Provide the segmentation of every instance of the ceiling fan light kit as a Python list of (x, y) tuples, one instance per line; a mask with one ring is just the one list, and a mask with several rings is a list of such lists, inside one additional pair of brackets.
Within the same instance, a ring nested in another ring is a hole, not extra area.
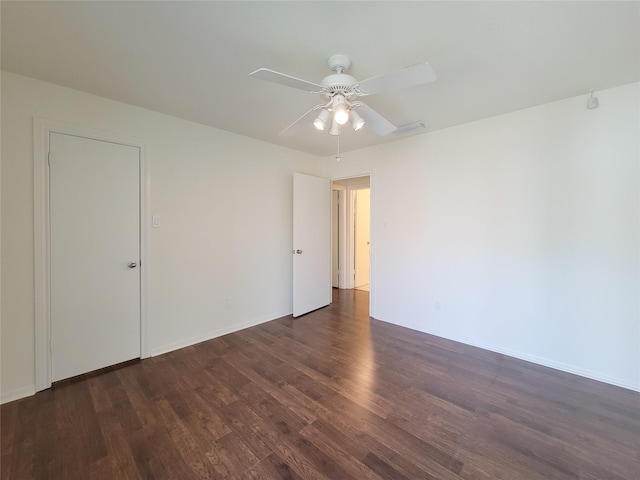
[(351, 121), (353, 129), (356, 131), (360, 130), (364, 125), (365, 121), (355, 110), (351, 110)]
[(344, 96), (339, 94), (333, 95), (332, 103), (332, 107), (334, 116), (334, 120), (340, 125), (344, 125), (349, 119), (349, 110), (347, 102)]
[(312, 121), (316, 129), (326, 131), (330, 119), (332, 124), (327, 132), (331, 135), (340, 135), (340, 127), (350, 120), (354, 130), (359, 131), (366, 123), (370, 129), (380, 136), (387, 135), (397, 130), (396, 126), (373, 109), (355, 98), (432, 82), (437, 78), (432, 68), (426, 63), (421, 63), (383, 75), (358, 82), (355, 78), (344, 72), (352, 65), (349, 57), (343, 54), (335, 54), (328, 59), (328, 65), (334, 73), (327, 76), (318, 84), (265, 68), (258, 69), (250, 74), (251, 76), (290, 87), (304, 90), (321, 96), (325, 103), (315, 106), (282, 131), (279, 135), (286, 136), (293, 135), (305, 125)]
[(328, 133), (333, 136), (339, 136), (340, 134), (340, 127), (338, 123), (334, 119), (332, 122), (331, 127)]
[(317, 129), (322, 131), (326, 130), (328, 122), (329, 122), (331, 116), (330, 112), (326, 109), (322, 109), (320, 113), (316, 119), (314, 121), (314, 125)]

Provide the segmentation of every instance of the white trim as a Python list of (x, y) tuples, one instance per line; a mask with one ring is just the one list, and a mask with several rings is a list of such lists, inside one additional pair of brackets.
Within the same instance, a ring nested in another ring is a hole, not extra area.
[(437, 337), (484, 350), (518, 359), (534, 364), (571, 374), (638, 392), (640, 392), (640, 383), (631, 383), (622, 379), (602, 374), (589, 370), (576, 367), (572, 365), (521, 352), (514, 350), (493, 345), (475, 342), (449, 335), (444, 335), (436, 331), (429, 331), (418, 328), (415, 324), (390, 321), (376, 318), (377, 320)]
[(356, 199), (355, 190), (347, 186), (346, 194), (347, 214), (346, 256), (347, 260), (346, 276), (347, 278), (347, 288), (351, 289), (355, 288), (355, 221)]
[(376, 211), (374, 188), (374, 180), (375, 176), (372, 171), (369, 175), (370, 184), (369, 189), (370, 187), (370, 294), (369, 298), (370, 302), (369, 309), (369, 313), (370, 317), (375, 317), (376, 313), (376, 263), (376, 259), (375, 255), (377, 242), (376, 233), (376, 217), (374, 214)]
[(29, 386), (23, 387), (16, 389), (11, 390), (7, 392), (2, 392), (2, 395), (0, 397), (0, 404), (4, 404), (27, 397), (34, 395), (36, 392), (34, 384)]
[(34, 140), (34, 245), (35, 305), (35, 390), (39, 391), (51, 386), (50, 352), (48, 347), (50, 335), (50, 321), (49, 260), (50, 256), (49, 245), (50, 234), (48, 209), (49, 197), (49, 187), (47, 163), (49, 128), (47, 124), (40, 119), (34, 118), (33, 130)]
[(35, 313), (35, 392), (51, 387), (50, 324), (50, 231), (49, 204), (49, 175), (48, 162), (49, 138), (50, 133), (59, 133), (135, 147), (139, 149), (140, 155), (140, 320), (141, 339), (140, 350), (141, 359), (149, 357), (148, 340), (149, 335), (147, 318), (148, 304), (147, 288), (148, 268), (148, 227), (147, 215), (150, 191), (150, 175), (145, 156), (145, 144), (140, 140), (118, 134), (90, 129), (34, 117), (33, 122), (34, 178), (34, 235)]
[[(339, 268), (338, 285), (339, 290), (348, 288), (347, 283), (348, 278), (347, 273), (348, 264), (347, 257), (344, 252), (347, 252), (346, 241), (347, 230), (346, 215), (347, 210), (346, 203), (346, 186), (332, 183), (332, 190), (338, 192), (339, 203), (338, 208), (339, 212), (338, 217), (338, 247), (339, 255), (338, 270)], [(334, 226), (332, 221), (332, 230)]]
[(151, 356), (156, 356), (187, 347), (248, 328), (275, 320), (279, 318), (286, 317), (292, 315), (292, 310), (284, 313), (263, 316), (231, 326), (218, 329), (209, 332), (205, 334), (199, 335), (183, 340), (155, 348), (151, 351)]

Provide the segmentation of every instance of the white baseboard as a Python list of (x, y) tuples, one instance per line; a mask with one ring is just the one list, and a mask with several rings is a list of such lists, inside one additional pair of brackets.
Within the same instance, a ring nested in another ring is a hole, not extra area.
[(506, 349), (490, 346), (466, 342), (466, 344), (526, 361), (572, 374), (631, 390), (640, 392), (640, 384), (632, 384), (617, 378), (605, 375), (595, 372), (579, 368), (572, 365), (562, 363), (544, 358)]
[(151, 349), (151, 356), (156, 356), (203, 342), (247, 328), (271, 321), (285, 316), (292, 315), (291, 311), (278, 314), (268, 315), (237, 324), (232, 326), (205, 333), (205, 334), (192, 337), (173, 343)]
[(398, 323), (377, 319), (378, 320), (397, 325), (424, 333), (460, 343), (516, 358), (533, 363), (565, 372), (634, 391), (640, 392), (640, 383), (632, 383), (618, 378), (605, 375), (571, 365), (532, 355), (492, 345), (483, 344), (469, 341), (466, 339), (456, 338), (452, 336), (444, 335), (439, 332), (432, 332), (420, 329), (412, 325)]
[[(217, 330), (198, 336), (193, 337), (177, 342), (155, 348), (151, 350), (151, 356), (156, 356), (199, 343), (231, 333), (270, 321), (286, 316), (291, 315), (291, 311), (270, 315), (233, 325), (234, 326)], [(31, 385), (8, 391), (4, 391), (0, 393), (0, 404), (4, 404), (30, 396), (35, 395), (36, 391), (35, 385)]]
[(8, 391), (3, 391), (0, 396), (0, 404), (4, 404), (30, 396), (34, 395), (36, 392), (35, 385), (30, 385), (28, 386), (19, 388)]

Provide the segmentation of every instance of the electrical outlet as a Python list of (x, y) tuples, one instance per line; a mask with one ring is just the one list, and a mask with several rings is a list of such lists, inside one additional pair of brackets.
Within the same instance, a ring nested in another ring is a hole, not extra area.
[(233, 304), (232, 299), (231, 297), (227, 297), (226, 300), (226, 307), (227, 309), (231, 309)]
[(441, 311), (442, 307), (441, 303), (439, 300), (435, 302), (434, 307), (435, 311)]

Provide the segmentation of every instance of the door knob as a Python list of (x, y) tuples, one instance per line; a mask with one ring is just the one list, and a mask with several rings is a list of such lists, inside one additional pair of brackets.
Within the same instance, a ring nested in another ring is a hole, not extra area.
[(136, 268), (137, 264), (138, 263), (132, 262), (130, 262), (126, 265), (131, 269)]
[(296, 249), (296, 253), (298, 254), (302, 254), (303, 252), (303, 251), (298, 249), (297, 251)]

